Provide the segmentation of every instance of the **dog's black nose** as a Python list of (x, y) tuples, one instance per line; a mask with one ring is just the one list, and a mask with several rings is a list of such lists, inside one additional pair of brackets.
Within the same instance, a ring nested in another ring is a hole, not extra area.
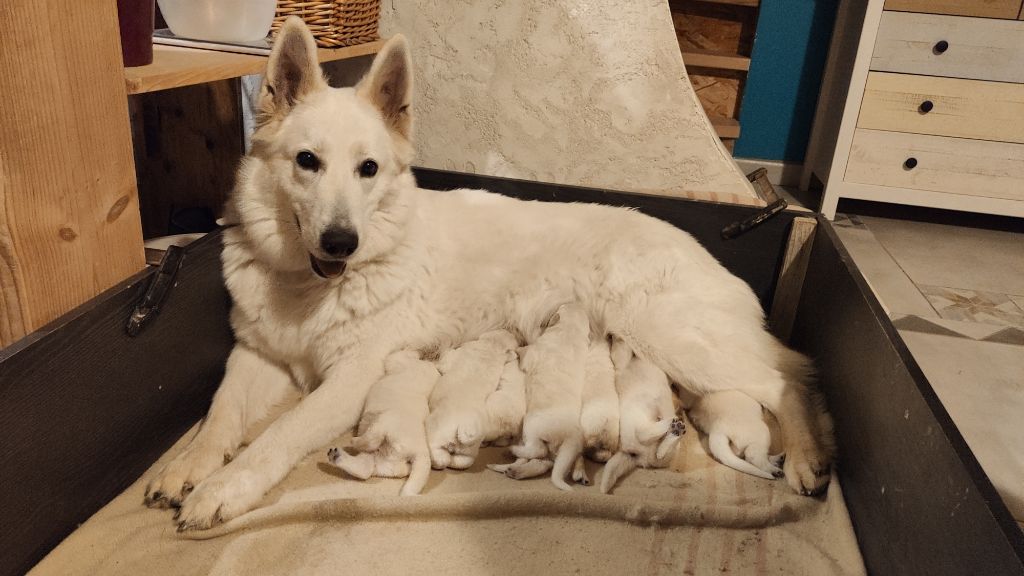
[(358, 236), (352, 231), (338, 227), (332, 227), (323, 232), (320, 239), (321, 248), (330, 256), (342, 258), (350, 255), (358, 248)]

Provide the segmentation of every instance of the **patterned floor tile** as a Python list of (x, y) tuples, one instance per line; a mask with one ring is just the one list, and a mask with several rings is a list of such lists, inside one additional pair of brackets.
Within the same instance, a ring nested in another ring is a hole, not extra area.
[(1024, 312), (1008, 295), (976, 290), (935, 286), (918, 285), (918, 287), (940, 316), (945, 319), (1024, 328)]

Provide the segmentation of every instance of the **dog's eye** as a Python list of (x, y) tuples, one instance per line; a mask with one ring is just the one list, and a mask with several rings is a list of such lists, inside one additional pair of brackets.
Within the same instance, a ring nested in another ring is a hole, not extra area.
[(314, 171), (318, 170), (320, 166), (320, 162), (317, 156), (311, 152), (303, 150), (296, 155), (295, 161), (300, 167), (306, 170)]
[(359, 172), (361, 177), (365, 178), (369, 178), (375, 176), (378, 170), (378, 165), (373, 159), (368, 159), (363, 162), (359, 167)]

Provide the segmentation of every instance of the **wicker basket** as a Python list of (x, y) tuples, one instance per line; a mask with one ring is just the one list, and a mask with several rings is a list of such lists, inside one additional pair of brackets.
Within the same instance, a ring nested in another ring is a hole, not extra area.
[(379, 0), (277, 0), (276, 13), (272, 27), (272, 33), (275, 37), (287, 17), (294, 15), (300, 17), (310, 29), (319, 47), (328, 48), (335, 48), (360, 44), (378, 39)]

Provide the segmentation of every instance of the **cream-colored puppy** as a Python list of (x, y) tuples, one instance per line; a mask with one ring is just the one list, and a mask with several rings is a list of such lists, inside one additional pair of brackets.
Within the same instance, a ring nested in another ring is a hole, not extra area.
[(435, 469), (451, 468), (465, 469), (473, 464), (489, 427), (486, 399), (497, 388), (507, 362), (515, 356), (516, 338), (506, 330), (494, 330), (482, 334), (480, 338), (444, 352), (437, 364), (441, 376), (430, 397), (426, 429), (432, 464)]
[(510, 445), (520, 434), (526, 409), (525, 375), (520, 366), (518, 356), (513, 352), (509, 360), (505, 363), (497, 389), (492, 392), (487, 396), (485, 404), (488, 421), (487, 429), (484, 436), (484, 442), (492, 446), (498, 446), (502, 447)]
[(615, 383), (619, 398), (620, 416), (620, 439), (619, 450), (608, 461), (602, 473), (600, 488), (603, 493), (608, 493), (621, 477), (636, 468), (659, 468), (668, 466), (676, 446), (685, 430), (685, 424), (676, 416), (670, 384), (665, 373), (652, 363), (634, 355), (629, 345), (617, 338), (612, 347), (611, 355), (615, 368)]
[(401, 496), (420, 494), (428, 478), (430, 470), (430, 457), (424, 427), (428, 412), (428, 397), (440, 375), (432, 362), (421, 360), (418, 352), (402, 351), (391, 354), (385, 361), (386, 375), (370, 388), (358, 428), (358, 436), (353, 439), (351, 447), (359, 452), (354, 456), (336, 447), (328, 451), (329, 461), (352, 476), (364, 480), (372, 476), (392, 478), (408, 477), (401, 491)]
[[(615, 374), (610, 355), (609, 337), (602, 335), (591, 340), (586, 363), (580, 423), (584, 444), (584, 455), (597, 462), (606, 462), (617, 451), (619, 444), (619, 399), (615, 386)], [(579, 457), (576, 462), (573, 472), (573, 481), (589, 486), (590, 482), (586, 474), (583, 458)]]
[(513, 446), (510, 451), (518, 458), (515, 463), (503, 465), (490, 465), (491, 469), (516, 479), (532, 477), (552, 470), (552, 483), (564, 490), (572, 490), (565, 479), (582, 450), (582, 436), (580, 421), (585, 366), (588, 347), (589, 319), (584, 309), (576, 303), (561, 305), (539, 338), (521, 354), (522, 367), (526, 374), (527, 410), (523, 423), (521, 443)]
[(708, 447), (712, 456), (722, 464), (741, 472), (768, 479), (780, 478), (784, 473), (779, 466), (782, 456), (768, 456), (771, 439), (770, 431), (763, 418), (762, 406), (747, 395), (736, 391), (715, 392), (698, 398), (688, 414), (693, 425), (708, 436)]

